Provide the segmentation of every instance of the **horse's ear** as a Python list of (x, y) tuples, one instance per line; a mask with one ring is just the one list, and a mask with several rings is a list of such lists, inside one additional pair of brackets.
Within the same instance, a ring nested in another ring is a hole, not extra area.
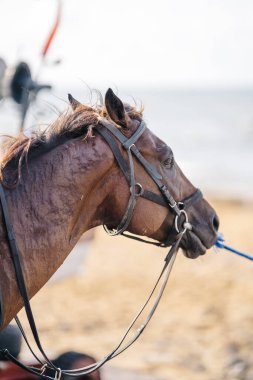
[(123, 127), (123, 128), (127, 128), (127, 123), (128, 125), (129, 118), (125, 111), (124, 106), (122, 102), (114, 93), (111, 88), (109, 88), (106, 93), (105, 98), (105, 104), (106, 110), (111, 119), (117, 124)]
[(68, 99), (71, 106), (73, 110), (76, 110), (80, 105), (81, 107), (81, 103), (74, 98), (71, 94), (68, 94)]

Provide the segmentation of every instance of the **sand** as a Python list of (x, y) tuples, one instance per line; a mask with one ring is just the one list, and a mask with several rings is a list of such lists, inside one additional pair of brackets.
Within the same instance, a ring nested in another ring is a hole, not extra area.
[[(216, 253), (211, 249), (205, 256), (194, 260), (187, 259), (180, 252), (176, 260), (167, 289), (155, 315), (148, 328), (134, 346), (108, 364), (104, 372), (104, 379), (215, 380), (232, 379), (253, 380), (253, 281), (253, 263), (229, 253)], [(75, 350), (91, 354), (99, 359), (115, 347), (126, 328), (147, 297), (162, 267), (166, 250), (146, 245), (120, 237), (114, 238), (108, 237), (102, 229), (97, 229), (86, 260), (84, 275), (70, 278), (46, 287), (33, 299), (32, 303), (44, 347), (53, 356), (67, 350)], [(228, 243), (237, 248), (253, 253), (253, 232), (252, 228), (253, 202), (245, 202), (229, 200), (217, 200), (212, 202), (221, 218), (221, 229), (226, 237)], [(22, 355), (28, 357), (25, 349)]]

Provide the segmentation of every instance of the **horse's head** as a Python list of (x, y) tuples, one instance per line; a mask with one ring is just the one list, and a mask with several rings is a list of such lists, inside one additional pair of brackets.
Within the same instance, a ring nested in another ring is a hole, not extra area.
[[(182, 241), (181, 245), (187, 257), (194, 258), (204, 254), (208, 248), (212, 247), (216, 240), (219, 221), (214, 209), (200, 196), (191, 197), (197, 190), (185, 176), (175, 161), (171, 148), (148, 129), (146, 128), (136, 140), (134, 144), (148, 163), (151, 164), (160, 182), (165, 185), (176, 202), (185, 201), (185, 209), (192, 229), (187, 231)], [(167, 208), (153, 201), (139, 196), (129, 224), (127, 228), (130, 232), (140, 235), (144, 235), (162, 242), (175, 240), (177, 232), (175, 228), (175, 212), (168, 204)], [(118, 126), (124, 135), (129, 138), (139, 129), (142, 122), (141, 113), (134, 112), (133, 108), (123, 103), (112, 91), (108, 89), (105, 99), (106, 111), (114, 125)], [(118, 226), (128, 206), (129, 192), (129, 185), (117, 163), (115, 163), (119, 176), (114, 184), (114, 189), (110, 203), (114, 212), (108, 212), (109, 217), (105, 223), (111, 227)], [(164, 196), (148, 171), (138, 159), (134, 158), (135, 181), (142, 186), (136, 186), (136, 192), (146, 191), (155, 194), (163, 200)], [(113, 137), (126, 160), (128, 160), (126, 151), (117, 140)], [(182, 224), (177, 228), (182, 228), (185, 221), (185, 214), (182, 214), (182, 218), (177, 218), (177, 224)], [(183, 206), (179, 202), (179, 209)]]
[[(159, 241), (166, 246), (174, 242), (179, 232), (185, 229), (186, 223), (188, 228), (181, 241), (181, 245), (187, 257), (194, 258), (205, 253), (207, 248), (212, 247), (216, 241), (219, 222), (216, 214), (212, 207), (203, 199), (201, 192), (197, 190), (185, 176), (175, 161), (172, 149), (148, 129), (142, 119), (142, 113), (125, 104), (109, 89), (106, 94), (105, 101), (105, 106), (99, 109), (96, 130), (100, 136), (100, 156), (107, 157), (106, 178), (106, 188), (103, 192), (103, 205), (99, 208), (102, 212), (101, 222), (117, 234), (126, 230), (136, 234), (149, 237)], [(75, 99), (70, 96), (70, 101), (73, 109), (82, 110), (81, 106)]]

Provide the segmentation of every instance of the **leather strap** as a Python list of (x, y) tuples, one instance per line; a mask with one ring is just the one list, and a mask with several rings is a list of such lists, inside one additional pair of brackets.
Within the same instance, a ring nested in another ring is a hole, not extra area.
[(116, 159), (121, 170), (125, 176), (129, 185), (130, 185), (130, 174), (129, 165), (122, 155), (122, 154), (115, 140), (111, 138), (111, 136), (107, 129), (102, 127), (97, 127), (96, 130), (104, 139), (110, 147), (113, 154)]
[[(157, 307), (165, 289), (171, 271), (173, 266), (180, 243), (184, 233), (183, 231), (178, 237), (178, 238), (172, 246), (165, 258), (165, 262), (161, 272), (147, 300), (134, 319), (123, 336), (116, 348), (107, 355), (101, 360), (91, 365), (75, 370), (61, 370), (53, 366), (47, 365), (43, 365), (41, 369), (24, 365), (24, 364), (11, 355), (8, 350), (3, 350), (1, 351), (4, 356), (13, 362), (18, 366), (31, 373), (38, 376), (42, 379), (53, 380), (61, 378), (61, 374), (67, 375), (73, 377), (86, 375), (100, 368), (104, 364), (120, 354), (128, 348), (135, 342), (145, 329), (149, 323)], [(145, 320), (131, 339), (125, 343), (126, 339), (130, 333), (130, 332), (148, 305), (162, 279), (164, 278), (157, 296)], [(54, 371), (56, 375), (54, 378), (47, 374), (47, 368)]]
[(7, 235), (7, 239), (14, 267), (18, 285), (19, 289), (21, 295), (23, 300), (26, 313), (31, 329), (33, 336), (38, 347), (42, 355), (47, 362), (54, 368), (53, 363), (49, 360), (42, 347), (37, 330), (35, 322), (31, 308), (27, 291), (24, 278), (23, 271), (21, 265), (19, 254), (11, 222), (6, 200), (3, 188), (0, 182), (0, 197), (3, 214), (3, 218), (6, 229)]
[(131, 147), (131, 145), (135, 144), (135, 143), (143, 133), (144, 132), (146, 128), (146, 124), (142, 121), (140, 125), (133, 135), (126, 141), (123, 144), (122, 142), (123, 147), (127, 150)]

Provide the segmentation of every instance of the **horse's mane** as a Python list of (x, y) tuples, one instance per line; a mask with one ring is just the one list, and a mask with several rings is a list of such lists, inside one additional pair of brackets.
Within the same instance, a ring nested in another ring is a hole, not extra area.
[[(1, 147), (2, 157), (0, 161), (0, 178), (6, 187), (10, 187), (15, 186), (21, 178), (21, 173), (23, 165), (33, 158), (46, 153), (69, 140), (80, 137), (86, 140), (93, 136), (92, 131), (93, 127), (98, 125), (101, 117), (108, 119), (112, 122), (104, 106), (97, 105), (93, 106), (85, 105), (80, 104), (75, 110), (69, 110), (63, 113), (50, 125), (42, 130), (39, 129), (32, 132), (31, 136), (26, 136), (23, 132), (15, 136), (7, 136)], [(126, 103), (125, 110), (131, 118), (142, 117), (142, 110), (138, 111), (135, 107), (130, 106)]]

